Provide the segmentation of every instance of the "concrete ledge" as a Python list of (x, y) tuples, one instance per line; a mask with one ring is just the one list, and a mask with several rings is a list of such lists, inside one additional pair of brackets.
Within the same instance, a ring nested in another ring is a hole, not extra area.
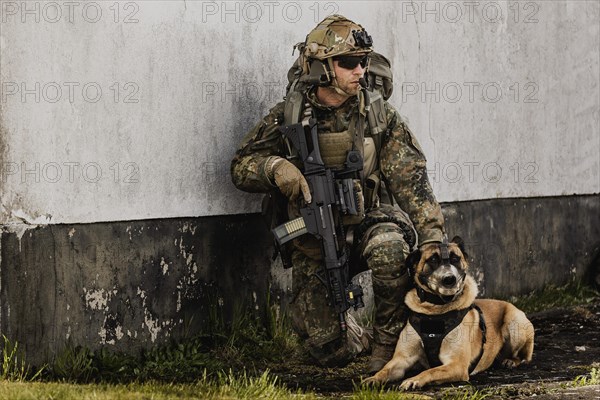
[(549, 284), (564, 284), (574, 277), (583, 278), (594, 257), (600, 252), (600, 195), (515, 199), (500, 199), (442, 204), (450, 239), (454, 235), (460, 235), (465, 241), (471, 263), (480, 284), (480, 294), (489, 297), (502, 297), (524, 294)]
[[(131, 353), (150, 346), (197, 333), (210, 324), (209, 314), (216, 306), (227, 319), (238, 304), (250, 305), (259, 313), (269, 289), (282, 295), (284, 303), (290, 284), (290, 271), (283, 271), (280, 262), (271, 260), (272, 249), (265, 225), (258, 214), (87, 224), (34, 226), (28, 225), (4, 226), (0, 239), (0, 330), (12, 341), (16, 340), (23, 346), (31, 362), (45, 362), (63, 348), (67, 340), (94, 349), (106, 346), (113, 350)], [(600, 195), (550, 198), (505, 199), (443, 204), (450, 238), (456, 234), (463, 237), (483, 296), (502, 297), (526, 293), (549, 284), (562, 284), (574, 277), (582, 277), (600, 247)]]
[(220, 304), (222, 315), (230, 315), (238, 300), (262, 305), (267, 294), (270, 263), (269, 240), (265, 235), (265, 227), (259, 215), (241, 215), (235, 216), (30, 227), (21, 227), (21, 233), (5, 232), (1, 233), (0, 296), (0, 329), (7, 337), (20, 343), (31, 362), (44, 362), (63, 347), (68, 340), (95, 349), (105, 345), (114, 350), (130, 352), (175, 338), (196, 333), (207, 323), (209, 308)]

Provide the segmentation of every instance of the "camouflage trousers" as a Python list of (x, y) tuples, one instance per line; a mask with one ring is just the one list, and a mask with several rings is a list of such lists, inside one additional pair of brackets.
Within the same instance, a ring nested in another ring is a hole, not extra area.
[[(404, 300), (409, 281), (404, 262), (414, 244), (414, 233), (412, 238), (407, 238), (407, 228), (414, 232), (410, 221), (400, 209), (385, 205), (368, 213), (364, 221), (356, 230), (362, 234), (354, 242), (352, 250), (357, 256), (352, 258), (356, 263), (365, 264), (372, 272), (372, 276), (375, 310), (373, 326), (373, 340), (377, 343), (385, 345), (395, 344), (406, 320)], [(296, 247), (292, 255), (293, 268), (292, 277), (293, 298), (290, 307), (292, 325), (303, 341), (309, 353), (323, 365), (344, 365), (353, 359), (361, 350), (361, 346), (353, 342), (349, 335), (342, 335), (339, 325), (339, 316), (328, 302), (326, 287), (315, 274), (321, 269), (320, 252), (308, 243)]]

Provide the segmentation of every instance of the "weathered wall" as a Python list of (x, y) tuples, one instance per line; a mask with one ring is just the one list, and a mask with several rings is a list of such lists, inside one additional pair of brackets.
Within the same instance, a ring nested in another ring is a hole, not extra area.
[(340, 12), (361, 22), (374, 37), (376, 49), (391, 57), (397, 85), (392, 101), (408, 118), (429, 159), (436, 194), (442, 201), (600, 193), (599, 150), (599, 2), (593, 1), (512, 2), (502, 1), (460, 2), (260, 2), (160, 1), (80, 2), (2, 1), (0, 9), (1, 37), (0, 80), (4, 152), (0, 155), (2, 172), (1, 222), (72, 223), (231, 214), (258, 211), (257, 196), (240, 194), (230, 183), (228, 168), (233, 151), (244, 133), (284, 94), (286, 70), (293, 61), (291, 46), (304, 38), (308, 30), (329, 13)]
[[(260, 215), (225, 216), (91, 224), (53, 225), (1, 234), (0, 303), (0, 332), (23, 345), (31, 362), (42, 362), (52, 358), (69, 341), (95, 349), (105, 346), (113, 350), (136, 353), (139, 349), (197, 333), (211, 323), (208, 312), (218, 310), (227, 319), (237, 305), (251, 306), (259, 316), (269, 290), (274, 291), (273, 301), (286, 305), (290, 291), (290, 271), (284, 271), (279, 262), (271, 260), (272, 250)], [(443, 204), (450, 236), (459, 235), (465, 240), (474, 275), (479, 282), (482, 296), (503, 297), (525, 293), (551, 283), (560, 284), (585, 274), (586, 268), (600, 251), (600, 195), (514, 200), (491, 200)], [(362, 282), (370, 282), (367, 275)]]
[(239, 193), (230, 183), (229, 162), (243, 133), (284, 94), (292, 44), (303, 40), (308, 30), (330, 12), (339, 12), (362, 23), (374, 37), (375, 48), (392, 59), (397, 87), (391, 102), (407, 117), (428, 158), (435, 194), (444, 204), (449, 233), (464, 236), (486, 295), (512, 295), (580, 275), (598, 245), (600, 174), (599, 26), (600, 4), (596, 1), (509, 2), (505, 1), (455, 2), (237, 2), (183, 1), (54, 2), (0, 0), (0, 331), (24, 345), (30, 357), (40, 360), (52, 356), (68, 339), (95, 348), (102, 345), (128, 351), (201, 329), (213, 288), (221, 289), (226, 314), (237, 300), (261, 303), (267, 290), (269, 270), (276, 288), (286, 290), (290, 275), (270, 260), (269, 241), (257, 214), (260, 196)]
[(559, 285), (564, 284), (575, 278), (583, 279), (595, 256), (600, 255), (600, 195), (545, 198), (487, 200), (444, 204), (443, 209), (449, 236), (460, 235), (465, 241), (471, 264), (474, 268), (474, 274), (480, 284), (480, 294), (489, 297), (505, 297), (527, 293), (550, 284)]
[[(154, 220), (131, 222), (42, 226), (17, 233), (2, 232), (1, 236), (0, 301), (0, 331), (12, 340), (16, 340), (24, 347), (26, 355), (37, 362), (50, 358), (70, 340), (94, 349), (107, 344), (112, 349), (131, 352), (163, 342), (170, 337), (180, 338), (207, 328), (209, 311), (217, 312), (226, 317), (231, 315), (234, 307), (255, 305), (256, 313), (261, 312), (270, 285), (271, 251), (261, 218), (255, 214), (244, 216)], [(276, 283), (285, 288), (286, 282), (281, 280)]]

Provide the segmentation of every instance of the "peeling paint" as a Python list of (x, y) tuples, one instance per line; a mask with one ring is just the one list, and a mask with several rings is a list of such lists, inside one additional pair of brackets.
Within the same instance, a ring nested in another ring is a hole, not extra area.
[(142, 306), (144, 314), (144, 322), (141, 328), (146, 327), (151, 337), (151, 342), (154, 343), (157, 338), (159, 333), (162, 329), (159, 323), (158, 319), (154, 319), (149, 311), (146, 306), (146, 302), (147, 296), (145, 291), (138, 287), (137, 293), (142, 300)]
[(253, 300), (255, 305), (255, 309), (258, 310), (259, 308), (258, 302), (257, 295), (255, 291), (253, 291), (252, 294)]
[[(122, 329), (121, 325), (117, 325), (114, 329), (114, 334), (116, 338), (116, 341), (115, 339), (111, 339), (107, 340), (107, 333), (108, 335), (107, 329), (103, 327), (99, 329), (98, 335), (99, 335), (101, 339), (100, 343), (102, 344), (106, 344), (115, 345), (118, 340), (122, 339), (124, 335)], [(105, 325), (108, 317), (108, 316), (104, 319), (104, 323)]]
[[(183, 260), (185, 260), (185, 264), (187, 268), (187, 273), (180, 277), (176, 286), (177, 301), (176, 306), (176, 311), (179, 312), (182, 306), (182, 291), (186, 291), (188, 287), (195, 285), (200, 280), (196, 275), (198, 271), (198, 266), (194, 259), (194, 255), (192, 252), (188, 252), (186, 245), (185, 246), (183, 236), (180, 236), (179, 239), (175, 239), (174, 243), (176, 247), (178, 247), (179, 252)], [(179, 230), (181, 232), (187, 232), (189, 231), (194, 232), (197, 226), (186, 223), (185, 222)]]
[(148, 311), (145, 308), (144, 313), (144, 323), (149, 332), (151, 336), (151, 342), (153, 343), (156, 341), (158, 334), (162, 329), (159, 324), (157, 320), (153, 319)]
[[(111, 344), (115, 345), (114, 340), (110, 340), (108, 341), (106, 340), (107, 332), (103, 325), (98, 332), (98, 336), (99, 335), (101, 340), (100, 341), (101, 344)], [(105, 319), (105, 324), (106, 322), (106, 317)]]
[(137, 330), (136, 332), (135, 330), (133, 333), (129, 330), (127, 330), (127, 336), (131, 338), (137, 338), (138, 334)]
[(72, 228), (69, 232), (68, 234), (69, 238), (72, 238), (74, 235), (76, 231), (75, 228)]
[(187, 252), (183, 243), (183, 237), (180, 237), (179, 244), (178, 248), (179, 246), (180, 254), (184, 257), (182, 258), (187, 259)]
[(19, 252), (23, 251), (22, 250), (21, 243), (22, 238), (27, 231), (35, 229), (39, 226), (35, 225), (32, 225), (20, 223), (10, 223), (2, 226), (2, 230), (9, 233), (15, 233), (19, 244)]
[[(16, 234), (19, 242), (19, 251), (21, 251), (21, 240), (25, 233), (29, 231), (37, 228), (41, 225), (44, 226), (50, 224), (52, 218), (51, 214), (38, 215), (37, 217), (33, 217), (20, 208), (15, 210), (10, 210), (10, 220), (2, 226), (3, 230), (7, 232)], [(2, 208), (6, 210), (3, 204)]]
[(11, 217), (18, 220), (23, 223), (30, 225), (46, 225), (51, 223), (52, 215), (50, 214), (45, 214), (34, 217), (28, 214), (22, 209), (15, 210), (11, 210)]
[(165, 261), (164, 257), (161, 257), (161, 260), (160, 265), (162, 268), (162, 272), (163, 276), (167, 274), (168, 272), (169, 266), (167, 262)]
[(117, 327), (115, 329), (115, 333), (117, 340), (120, 340), (124, 335), (122, 329), (123, 328), (119, 325), (117, 325)]
[(86, 307), (93, 310), (103, 310), (108, 311), (107, 304), (111, 297), (111, 292), (109, 292), (104, 289), (98, 289), (89, 291), (85, 288), (83, 288), (84, 293), (85, 297)]
[(197, 227), (198, 226), (190, 223), (185, 222), (187, 223), (184, 223), (179, 231), (183, 233), (189, 232), (193, 235), (195, 235), (195, 234)]

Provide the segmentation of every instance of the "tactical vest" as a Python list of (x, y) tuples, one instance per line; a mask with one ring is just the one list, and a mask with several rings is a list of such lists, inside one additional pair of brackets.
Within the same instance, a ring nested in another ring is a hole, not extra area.
[[(389, 60), (379, 53), (373, 52), (369, 54), (371, 59), (367, 75), (368, 89), (363, 91), (362, 100), (359, 104), (359, 112), (354, 115), (347, 131), (330, 133), (319, 135), (319, 143), (322, 159), (328, 167), (342, 166), (346, 158), (346, 153), (353, 148), (362, 151), (366, 175), (361, 183), (365, 204), (365, 210), (375, 206), (380, 197), (381, 181), (385, 179), (379, 170), (379, 156), (380, 150), (387, 137), (389, 121), (387, 119), (384, 103), (391, 95), (393, 90), (393, 77)], [(302, 82), (302, 71), (299, 58), (288, 71), (288, 80), (287, 93), (285, 98), (284, 119), (284, 125), (299, 123), (303, 115), (307, 92), (309, 86)], [(288, 144), (288, 152), (291, 156), (294, 152), (294, 149)], [(393, 201), (392, 195), (388, 194), (389, 200)]]
[[(379, 170), (379, 156), (380, 150), (388, 135), (388, 126), (391, 121), (387, 120), (384, 102), (391, 96), (393, 89), (393, 78), (390, 61), (381, 54), (372, 52), (368, 73), (365, 77), (368, 82), (368, 88), (364, 92), (364, 116), (361, 116), (361, 121), (350, 121), (350, 129), (327, 138), (320, 138), (321, 155), (328, 166), (340, 163), (343, 154), (344, 158), (347, 150), (357, 145), (358, 137), (362, 141), (365, 137), (370, 140), (358, 144), (362, 154), (365, 165), (373, 165), (373, 171), (363, 178), (357, 190), (361, 191), (364, 200), (363, 211), (367, 211), (371, 208), (377, 206), (382, 194), (382, 185), (386, 180)], [(283, 120), (284, 125), (294, 124), (302, 121), (307, 92), (310, 86), (302, 80), (302, 68), (299, 57), (288, 71), (288, 83), (286, 91)], [(290, 218), (287, 201), (278, 191), (272, 191), (263, 198), (262, 213), (271, 229)], [(280, 253), (284, 268), (292, 267), (291, 257), (292, 241), (280, 248), (276, 246), (273, 259)], [(406, 238), (415, 237), (412, 228), (393, 218), (393, 221), (406, 230)], [(284, 139), (288, 157), (294, 158), (295, 150), (288, 141)], [(386, 192), (389, 204), (393, 204), (393, 198), (386, 184)], [(363, 232), (368, 226), (380, 221), (370, 221), (370, 224), (360, 223), (359, 228), (364, 227)], [(343, 220), (345, 225), (361, 222), (359, 217), (356, 221)], [(352, 130), (359, 123), (362, 129)], [(301, 48), (302, 42), (294, 47)]]

